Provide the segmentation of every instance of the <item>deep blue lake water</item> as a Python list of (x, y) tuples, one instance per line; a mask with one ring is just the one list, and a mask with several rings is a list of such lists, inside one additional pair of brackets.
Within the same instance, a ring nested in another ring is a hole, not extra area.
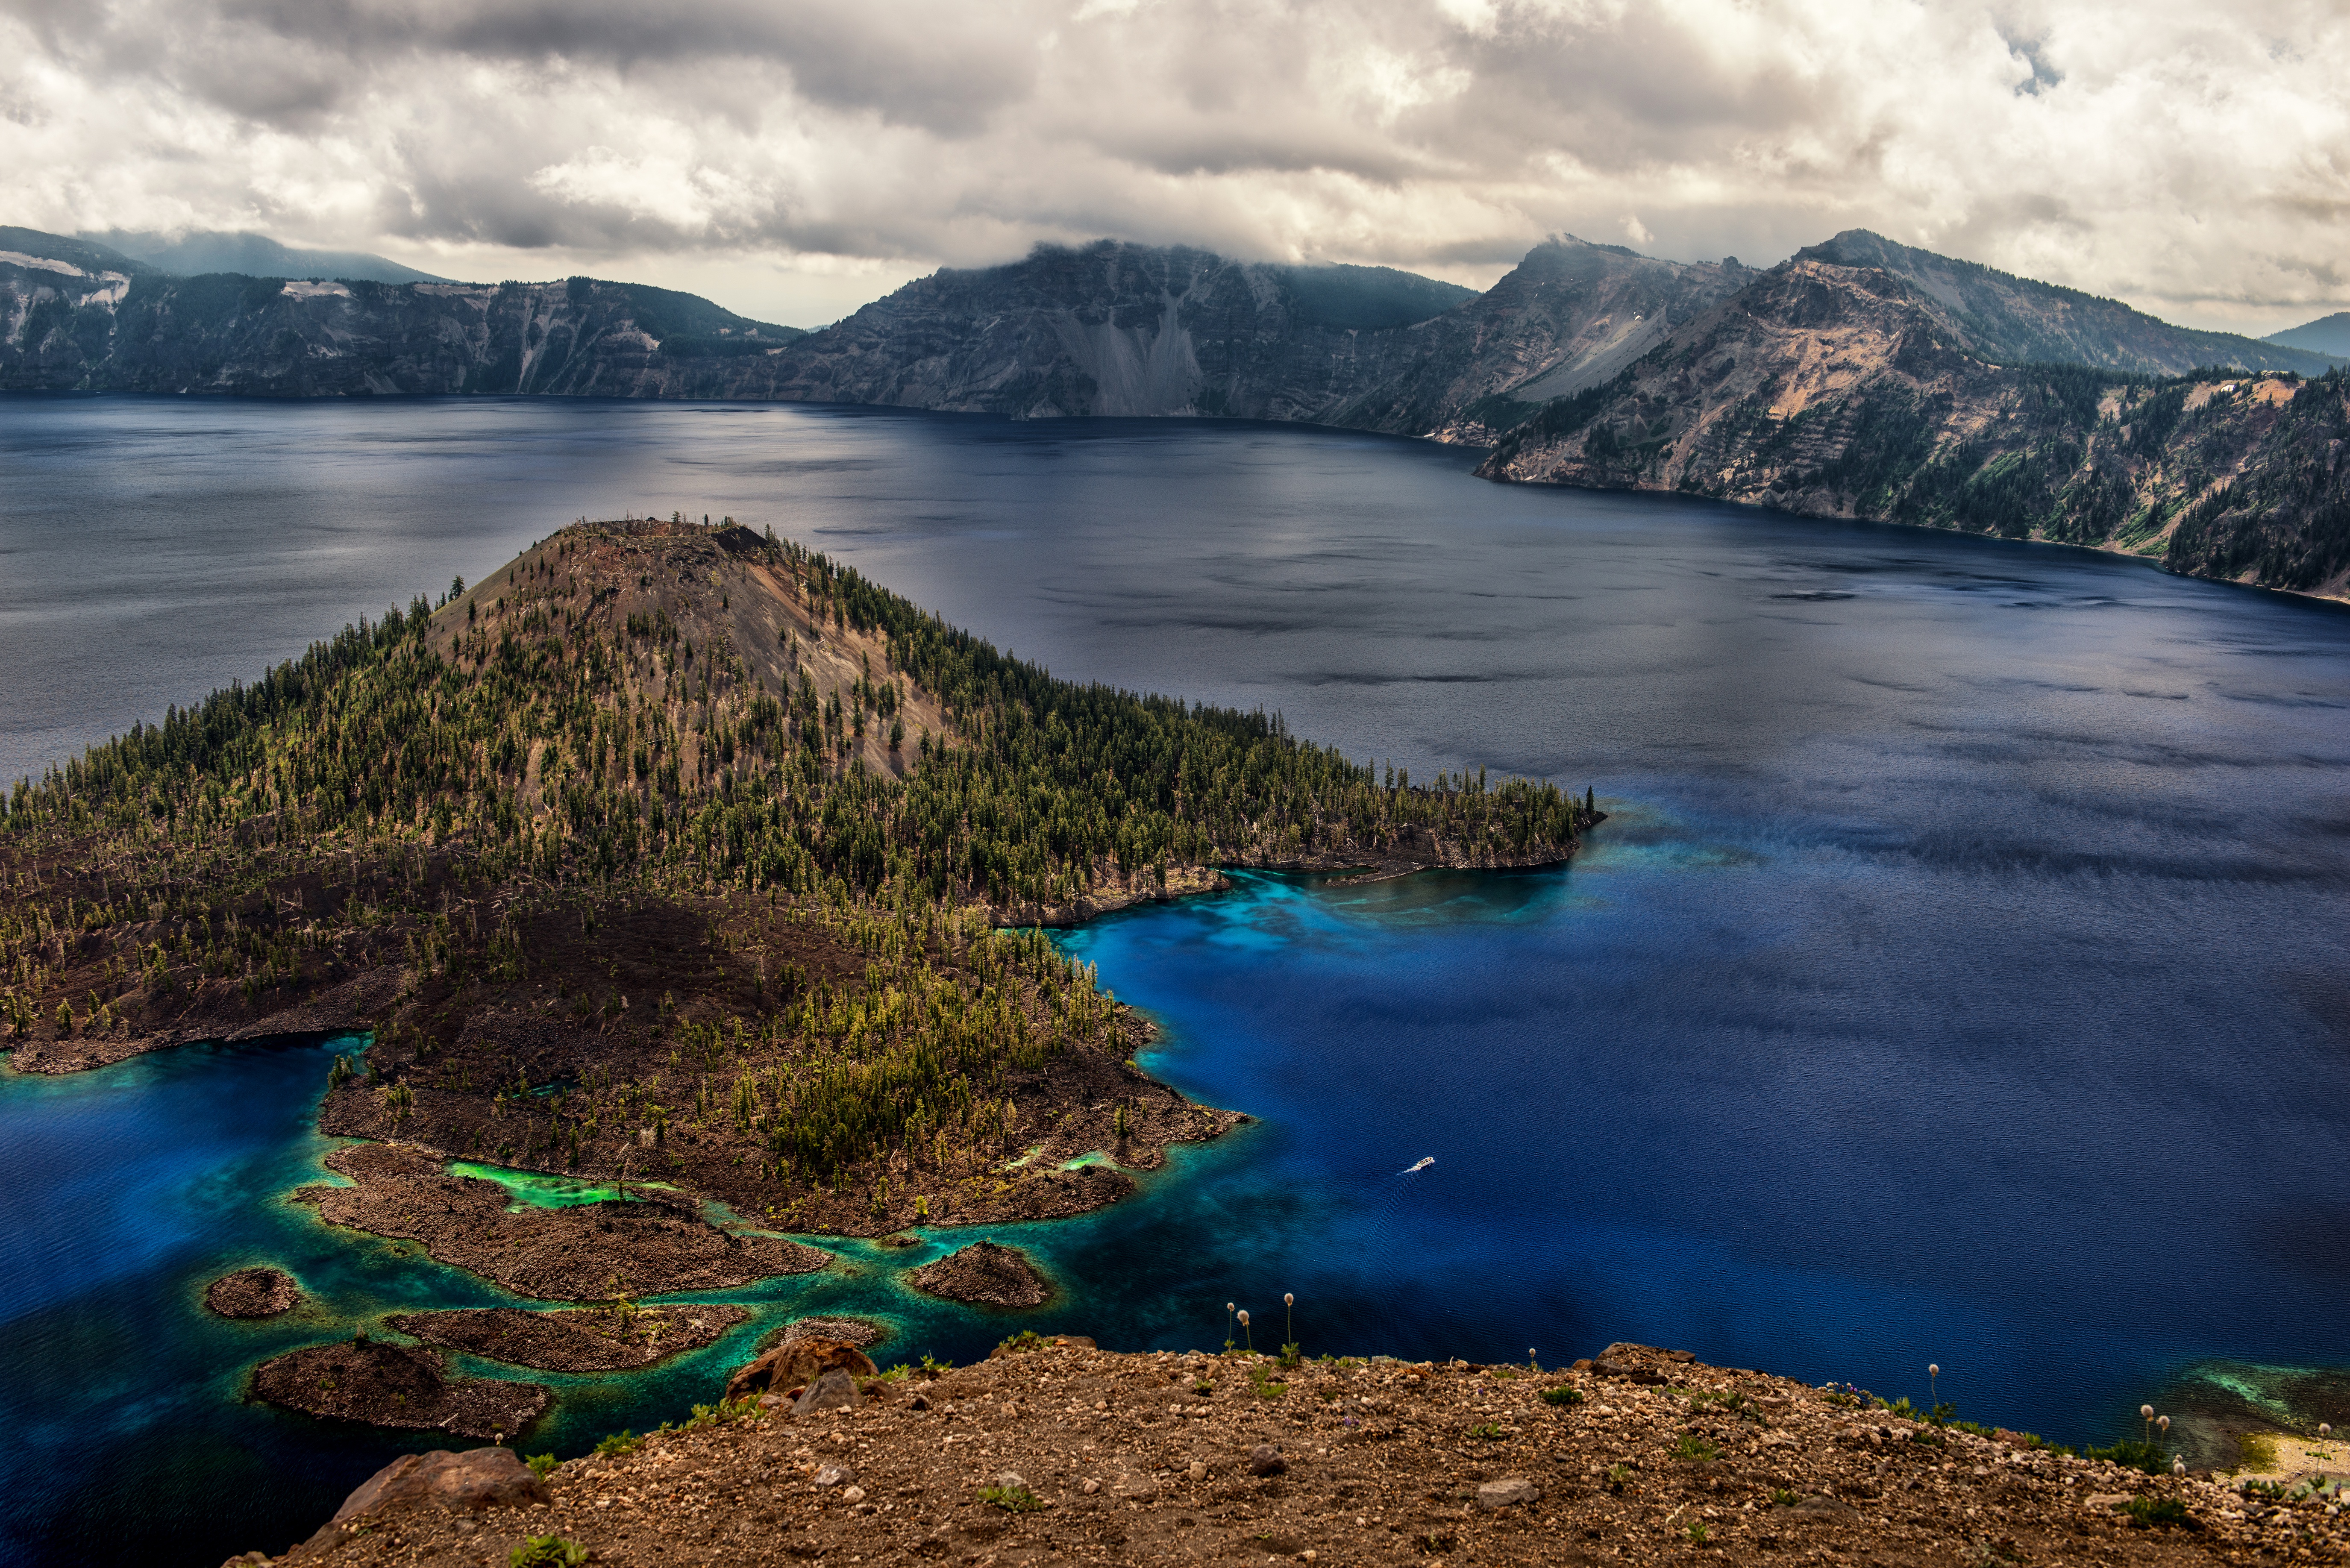
[[(1611, 816), (1567, 871), (1344, 886), (1246, 877), (1232, 894), (1105, 919), (1068, 942), (1167, 1029), (1152, 1067), (1195, 1096), (1263, 1118), (1100, 1216), (1016, 1231), (1069, 1287), (1068, 1303), (1034, 1320), (1122, 1347), (1215, 1345), (1232, 1299), (1272, 1325), (1292, 1290), (1306, 1349), (1564, 1361), (1618, 1337), (1676, 1345), (1716, 1361), (1922, 1396), (1929, 1359), (1962, 1415), (2103, 1441), (2198, 1360), (2350, 1364), (2350, 615), (2092, 555), (1679, 502), (1481, 484), (1471, 454), (1332, 431), (1184, 422), (1024, 423), (845, 410), (501, 401), (328, 405), (0, 400), (0, 774), (14, 776), (461, 573), (471, 579), (577, 514), (722, 514), (804, 539), (1059, 673), (1283, 711), (1297, 732), (1419, 773), (1481, 764), (1594, 786)], [(252, 1362), (408, 1306), (497, 1301), (483, 1282), (321, 1228), (281, 1195), (317, 1176), (323, 1045), (186, 1050), (57, 1083), (0, 1076), (0, 1417), (28, 1439), (0, 1450), (0, 1560), (200, 1563), (299, 1538), (399, 1443), (239, 1403)], [(870, 1310), (900, 1325), (883, 1355), (975, 1355), (1013, 1324), (908, 1296), (879, 1252), (849, 1245), (839, 1273), (741, 1293), (763, 1315), (712, 1351), (634, 1379), (569, 1380), (533, 1452), (681, 1413), (762, 1331), (805, 1310)], [(320, 1294), (309, 1317), (246, 1328), (207, 1320), (195, 1294), (219, 1271), (278, 1259)]]

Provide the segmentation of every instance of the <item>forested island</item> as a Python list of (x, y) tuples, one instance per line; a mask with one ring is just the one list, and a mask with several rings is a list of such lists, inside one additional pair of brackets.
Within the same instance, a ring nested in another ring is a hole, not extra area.
[[(432, 1254), (549, 1299), (716, 1285), (822, 1263), (776, 1231), (883, 1235), (913, 1224), (1073, 1214), (1117, 1199), (1176, 1142), (1221, 1136), (1241, 1117), (1189, 1102), (1135, 1064), (1149, 1027), (1034, 928), (1219, 885), (1222, 867), (1403, 871), (1420, 867), (1532, 867), (1563, 860), (1597, 813), (1555, 785), (1450, 774), (1420, 782), (1293, 737), (1279, 719), (1055, 680), (773, 532), (669, 521), (577, 524), (484, 580), (352, 627), (298, 659), (109, 742), (10, 794), (0, 818), (0, 1015), (19, 1071), (66, 1073), (194, 1040), (352, 1030), (370, 1039), (336, 1062), (321, 1128), (369, 1141), (337, 1158), (356, 1187), (311, 1190), (333, 1221), (420, 1241)], [(510, 1209), (498, 1180), (446, 1168), (458, 1160), (609, 1184), (607, 1203)]]

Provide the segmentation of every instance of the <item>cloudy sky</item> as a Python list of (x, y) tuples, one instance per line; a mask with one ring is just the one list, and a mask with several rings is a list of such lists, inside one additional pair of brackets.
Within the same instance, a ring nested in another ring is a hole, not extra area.
[(255, 229), (292, 244), (368, 249), (451, 276), (541, 278), (583, 270), (692, 289), (763, 318), (815, 326), (936, 266), (1009, 260), (1040, 240), (1189, 242), (1246, 256), (1379, 262), (1485, 286), (1543, 234), (1564, 230), (1686, 260), (1731, 254), (1759, 265), (1850, 225), (2124, 299), (2181, 322), (2264, 332), (2350, 306), (2350, 16), (2341, 0), (1916, 3), (1906, 0), (0, 0), (0, 221), (48, 229)]

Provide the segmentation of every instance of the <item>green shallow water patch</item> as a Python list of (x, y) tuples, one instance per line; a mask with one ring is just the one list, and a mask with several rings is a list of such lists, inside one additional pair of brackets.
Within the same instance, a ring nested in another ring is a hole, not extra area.
[[(625, 1197), (616, 1183), (566, 1177), (466, 1161), (452, 1161), (448, 1168), (451, 1174), (493, 1181), (505, 1189), (514, 1200), (508, 1209), (584, 1207), (606, 1201), (636, 1200), (632, 1196)], [(670, 1184), (649, 1181), (631, 1181), (628, 1185), (631, 1194), (640, 1189), (675, 1190)]]

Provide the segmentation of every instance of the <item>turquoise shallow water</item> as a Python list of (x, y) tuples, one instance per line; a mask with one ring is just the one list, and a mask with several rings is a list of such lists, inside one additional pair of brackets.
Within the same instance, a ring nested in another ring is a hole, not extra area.
[[(2187, 1368), (2350, 1363), (2350, 616), (2085, 554), (1642, 498), (1502, 488), (1467, 479), (1468, 454), (1326, 431), (1175, 422), (1008, 423), (858, 410), (448, 402), (345, 407), (0, 400), (0, 452), (15, 487), (0, 524), (0, 636), (37, 657), (0, 660), (0, 752), (15, 768), (297, 647), (337, 620), (495, 565), (515, 544), (581, 512), (711, 510), (806, 539), (1057, 672), (1284, 711), (1295, 730), (1414, 770), (1489, 764), (1596, 786), (1611, 816), (1571, 869), (1523, 876), (1433, 875), (1366, 887), (1248, 876), (1230, 894), (1109, 918), (1066, 940), (1166, 1027), (1151, 1065), (1200, 1097), (1262, 1118), (1229, 1141), (1182, 1154), (1132, 1202), (1063, 1225), (996, 1230), (1035, 1250), (1066, 1293), (1032, 1320), (965, 1313), (907, 1295), (892, 1272), (924, 1259), (840, 1243), (838, 1271), (754, 1292), (763, 1316), (715, 1348), (645, 1376), (564, 1386), (555, 1450), (681, 1411), (766, 1327), (799, 1311), (873, 1313), (899, 1328), (884, 1355), (972, 1356), (1020, 1321), (1133, 1347), (1216, 1344), (1232, 1299), (1270, 1326), (1292, 1290), (1307, 1348), (1563, 1359), (1622, 1337), (1919, 1397), (1929, 1360), (1962, 1413), (2077, 1439), (2125, 1435)], [(195, 1563), (299, 1536), (397, 1443), (239, 1405), (243, 1374), (261, 1355), (408, 1306), (496, 1301), (481, 1283), (324, 1231), (279, 1196), (316, 1173), (323, 1046), (184, 1051), (59, 1084), (0, 1079), (0, 1412), (27, 1441), (0, 1452), (0, 1553), (40, 1563)], [(246, 1329), (207, 1322), (193, 1292), (220, 1269), (276, 1256), (323, 1293), (317, 1318)]]

